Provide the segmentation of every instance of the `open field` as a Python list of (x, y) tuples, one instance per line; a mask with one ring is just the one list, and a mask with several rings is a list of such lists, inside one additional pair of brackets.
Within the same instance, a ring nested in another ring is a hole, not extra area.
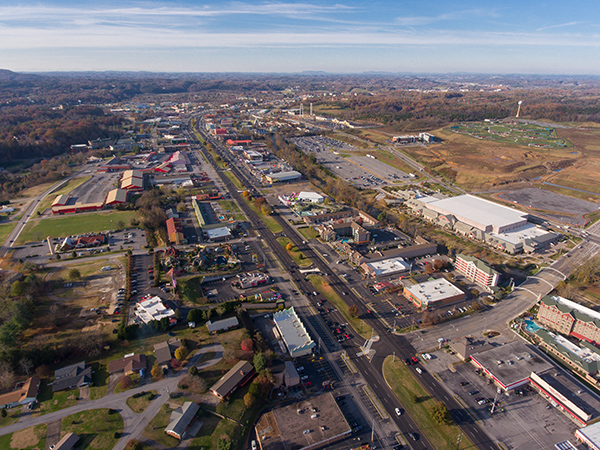
[(254, 201), (251, 201), (244, 197), (244, 200), (252, 210), (258, 214), (260, 218), (271, 232), (275, 234), (279, 233), (284, 230), (275, 218), (269, 215), (264, 215), (260, 210), (260, 208), (255, 205)]
[(18, 450), (32, 450), (34, 449), (41, 450), (45, 448), (47, 424), (42, 424), (1, 436), (0, 437), (0, 449), (7, 450), (13, 449)]
[(108, 409), (96, 409), (78, 413), (65, 417), (62, 422), (61, 436), (68, 432), (72, 432), (80, 436), (80, 440), (77, 445), (78, 448), (89, 450), (101, 450), (110, 449), (114, 447), (118, 440), (115, 436), (115, 431), (120, 435), (123, 430), (123, 420), (120, 414), (116, 411), (112, 411)]
[[(548, 133), (547, 140), (555, 142), (564, 142), (565, 148), (561, 145), (543, 148), (518, 144), (514, 138), (506, 140), (480, 139), (452, 131), (450, 127), (431, 132), (442, 139), (442, 143), (425, 146), (413, 146), (402, 149), (428, 168), (468, 189), (479, 190), (487, 190), (519, 183), (530, 183), (534, 186), (542, 186), (542, 182), (550, 182), (565, 187), (600, 193), (600, 181), (597, 176), (600, 165), (600, 147), (598, 143), (600, 131), (568, 128), (551, 128), (552, 134), (541, 127), (530, 127), (521, 123), (512, 125), (506, 120), (500, 127), (515, 128), (520, 127), (527, 130), (535, 130)], [(576, 195), (574, 191), (569, 194), (589, 201), (600, 202), (599, 198), (593, 195)], [(556, 139), (550, 139), (550, 134), (556, 135)], [(486, 123), (488, 127), (494, 125)]]
[(244, 187), (239, 179), (230, 171), (224, 171), (223, 173), (229, 178), (237, 189), (243, 189)]
[(0, 224), (0, 242), (4, 242), (15, 227), (17, 223), (17, 221), (13, 221), (15, 222), (11, 222)]
[(457, 133), (468, 135), (477, 139), (508, 143), (513, 143), (523, 146), (543, 148), (566, 148), (571, 146), (570, 142), (563, 138), (559, 137), (556, 128), (544, 127), (534, 124), (503, 121), (505, 122), (477, 122), (461, 123), (450, 127), (450, 131)]
[(118, 228), (119, 221), (123, 223), (126, 227), (130, 224), (131, 220), (137, 217), (136, 211), (106, 211), (104, 212), (99, 212), (79, 214), (73, 214), (60, 217), (55, 217), (46, 219), (30, 220), (19, 237), (16, 243), (21, 244), (29, 242), (40, 241), (48, 236), (57, 237), (61, 237), (86, 233), (91, 232), (99, 232)]
[[(387, 383), (392, 389), (404, 409), (409, 413), (411, 418), (417, 423), (435, 449), (442, 450), (469, 449), (474, 448), (472, 443), (461, 431), (459, 427), (454, 424), (449, 425), (436, 423), (431, 417), (430, 410), (436, 403), (428, 394), (400, 359), (396, 358), (395, 363), (389, 355), (384, 362), (383, 373)], [(462, 433), (462, 439), (457, 439)]]

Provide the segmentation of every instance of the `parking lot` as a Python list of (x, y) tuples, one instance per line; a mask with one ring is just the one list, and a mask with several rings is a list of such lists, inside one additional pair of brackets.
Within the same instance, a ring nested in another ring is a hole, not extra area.
[[(554, 444), (568, 440), (574, 443), (573, 433), (579, 427), (556, 408), (548, 407), (549, 403), (530, 388), (522, 388), (523, 395), (519, 395), (513, 390), (507, 395), (503, 392), (499, 395), (495, 386), (469, 363), (457, 364), (460, 359), (444, 350), (430, 352), (432, 359), (421, 358), (422, 366), (431, 373), (437, 373), (443, 384), (467, 410), (475, 420), (480, 420), (486, 431), (491, 437), (500, 441), (511, 449), (544, 450), (554, 448)], [(448, 370), (449, 364), (454, 364), (455, 372)], [(497, 404), (492, 415), (491, 409), (495, 399)]]
[(121, 173), (102, 173), (96, 172), (91, 174), (91, 178), (70, 192), (70, 197), (69, 204), (80, 203), (99, 203), (104, 201), (108, 192), (117, 187), (122, 175)]

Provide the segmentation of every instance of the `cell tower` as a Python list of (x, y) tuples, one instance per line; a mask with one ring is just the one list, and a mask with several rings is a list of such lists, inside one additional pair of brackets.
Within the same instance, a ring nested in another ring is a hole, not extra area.
[(516, 118), (519, 118), (521, 105), (524, 102), (520, 101), (518, 103), (518, 109), (516, 114)]

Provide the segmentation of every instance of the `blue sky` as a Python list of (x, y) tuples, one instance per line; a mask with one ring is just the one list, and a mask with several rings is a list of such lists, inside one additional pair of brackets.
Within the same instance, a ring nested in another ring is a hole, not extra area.
[(572, 74), (600, 75), (600, 5), (597, 0), (543, 1), (534, 0), (470, 1), (459, 0), (317, 1), (166, 1), (85, 1), (49, 0), (37, 2), (13, 0), (0, 2), (0, 68), (18, 71), (89, 70), (131, 70), (183, 72), (295, 72), (310, 70), (344, 73), (371, 71), (406, 72), (450, 72)]

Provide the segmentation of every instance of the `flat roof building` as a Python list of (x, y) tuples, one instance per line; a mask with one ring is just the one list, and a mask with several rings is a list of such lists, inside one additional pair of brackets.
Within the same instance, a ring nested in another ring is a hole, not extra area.
[(509, 343), (478, 353), (471, 354), (471, 362), (485, 372), (489, 377), (495, 381), (497, 385), (506, 391), (528, 384), (530, 375), (533, 372), (539, 373), (552, 368), (552, 364), (539, 356), (534, 347), (519, 340), (516, 340)]
[(410, 268), (410, 264), (406, 263), (402, 257), (397, 257), (374, 262), (364, 262), (361, 266), (364, 272), (373, 277), (387, 276), (408, 271)]
[(266, 180), (270, 183), (289, 181), (295, 180), (301, 178), (302, 174), (299, 172), (291, 170), (293, 171), (288, 171), (273, 173), (269, 174), (265, 176)]
[(316, 345), (309, 334), (301, 320), (297, 315), (293, 307), (274, 313), (273, 318), (275, 325), (274, 329), (276, 336), (282, 339), (288, 352), (292, 358), (311, 354), (313, 349)]
[(166, 317), (172, 320), (176, 320), (174, 311), (163, 304), (161, 297), (155, 296), (138, 303), (135, 307), (135, 314), (146, 324), (154, 320), (160, 321), (162, 318)]
[(457, 254), (456, 257), (455, 268), (469, 279), (487, 287), (497, 286), (500, 274), (485, 263), (477, 258), (461, 254)]
[(261, 450), (285, 450), (289, 449), (304, 450), (327, 448), (337, 442), (344, 439), (351, 434), (352, 430), (340, 408), (331, 393), (326, 393), (283, 407), (277, 408), (262, 415), (255, 426), (256, 433)]
[(403, 293), (405, 297), (413, 302), (417, 306), (422, 308), (435, 307), (446, 305), (458, 302), (464, 299), (465, 295), (463, 291), (444, 278), (440, 278), (409, 286), (405, 286)]
[(600, 450), (600, 422), (580, 428), (575, 432), (575, 437), (588, 446), (591, 450)]

